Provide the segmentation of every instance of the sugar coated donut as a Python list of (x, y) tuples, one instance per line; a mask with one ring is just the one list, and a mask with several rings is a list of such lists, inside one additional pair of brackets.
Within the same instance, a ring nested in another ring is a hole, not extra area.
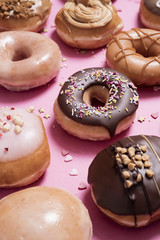
[(27, 90), (31, 88), (37, 87), (45, 84), (52, 80), (57, 74), (60, 69), (61, 61), (61, 53), (57, 44), (52, 40), (40, 34), (26, 31), (11, 31), (7, 32), (0, 32), (0, 60), (1, 64), (0, 71), (0, 85), (1, 85), (10, 90), (16, 91)]
[(41, 30), (43, 28), (50, 13), (52, 4), (51, 0), (1, 0), (0, 3), (0, 31), (9, 30), (24, 30), (37, 32)]
[(112, 4), (110, 0), (71, 0), (66, 2), (64, 6), (57, 14), (55, 20), (56, 30), (60, 38), (67, 44), (72, 47), (80, 48), (85, 49), (93, 49), (101, 47), (107, 44), (111, 40), (113, 36), (121, 31), (123, 27), (122, 19), (119, 17), (115, 8)]
[(14, 239), (22, 239), (29, 240), (33, 239), (44, 240), (91, 240), (92, 234), (92, 225), (88, 211), (82, 202), (77, 198), (73, 195), (62, 189), (57, 188), (53, 187), (46, 187), (33, 187), (13, 193), (9, 195), (5, 198), (0, 201), (0, 227), (1, 239), (13, 240)]
[(96, 204), (106, 215), (119, 224), (130, 227), (141, 227), (149, 224), (156, 220), (160, 219), (160, 147), (159, 149), (160, 142), (160, 138), (156, 136), (137, 135), (125, 138), (118, 141), (114, 144), (108, 147), (99, 153), (97, 155), (89, 167), (88, 176), (88, 180), (91, 186), (92, 196)]
[(64, 84), (54, 105), (54, 112), (57, 122), (67, 131), (71, 134), (83, 139), (100, 140), (108, 139), (128, 128), (131, 124), (134, 118), (136, 110), (138, 106), (138, 96), (136, 88), (129, 78), (128, 78), (122, 74), (106, 68), (89, 68), (77, 72), (68, 78), (68, 79)]
[(146, 29), (134, 28), (126, 32), (122, 32), (113, 38), (110, 42), (107, 47), (106, 57), (108, 65), (109, 66), (121, 72), (130, 78), (137, 85), (160, 85), (160, 62), (159, 58), (160, 54), (160, 32), (152, 29)]
[(140, 9), (140, 18), (144, 26), (145, 26), (152, 29), (159, 30), (160, 30), (160, 0), (141, 0)]
[(50, 154), (48, 142), (44, 127), (40, 117), (33, 113), (21, 108), (16, 108), (2, 107), (0, 110), (0, 187), (15, 187), (24, 186), (33, 182), (39, 178), (42, 175), (49, 165), (50, 161)]

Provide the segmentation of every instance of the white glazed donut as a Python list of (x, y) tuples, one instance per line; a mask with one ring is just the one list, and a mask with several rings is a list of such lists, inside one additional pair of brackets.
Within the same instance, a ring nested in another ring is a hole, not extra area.
[(46, 187), (33, 187), (27, 189), (16, 192), (8, 196), (0, 201), (0, 233), (1, 239), (13, 240), (18, 240), (22, 239), (29, 240), (86, 240), (91, 240), (92, 232), (92, 225), (87, 209), (79, 199), (64, 190), (56, 188)]
[(14, 1), (8, 0), (4, 0), (0, 2), (0, 29), (1, 31), (8, 30), (24, 30), (37, 32), (41, 30), (44, 26), (49, 15), (51, 10), (52, 2), (51, 0), (18, 0)]
[(60, 69), (61, 61), (61, 53), (59, 48), (57, 44), (52, 40), (40, 34), (26, 31), (9, 31), (0, 33), (0, 61), (1, 65), (0, 70), (0, 85), (1, 85), (10, 90), (17, 91), (25, 90), (43, 85), (50, 81), (56, 76)]
[(50, 161), (50, 152), (47, 138), (43, 124), (40, 117), (33, 113), (21, 108), (16, 108), (2, 107), (0, 110), (0, 174), (0, 187), (17, 187), (26, 185), (31, 183), (35, 181), (42, 175), (49, 165)]

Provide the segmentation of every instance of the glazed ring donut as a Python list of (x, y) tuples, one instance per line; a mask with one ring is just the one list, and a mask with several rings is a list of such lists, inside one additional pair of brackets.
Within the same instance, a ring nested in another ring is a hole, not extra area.
[(45, 171), (49, 165), (50, 161), (50, 152), (47, 138), (43, 124), (40, 117), (33, 113), (29, 112), (25, 109), (17, 108), (2, 107), (0, 110), (0, 141), (1, 145), (0, 150), (0, 187), (17, 187), (24, 186), (33, 182), (37, 180)]
[(137, 85), (153, 85), (160, 84), (160, 32), (154, 30), (148, 29), (143, 29), (135, 28), (128, 31), (122, 32), (115, 37), (111, 40), (107, 47), (106, 57), (108, 65), (109, 66), (121, 72), (130, 78)]
[(56, 30), (60, 38), (67, 44), (72, 47), (84, 49), (93, 49), (101, 47), (107, 44), (111, 40), (113, 36), (121, 31), (123, 27), (122, 19), (119, 17), (115, 8), (112, 4), (110, 0), (106, 1), (100, 0), (72, 0), (66, 2), (64, 6), (57, 14), (55, 20)]
[(7, 32), (0, 32), (0, 60), (1, 64), (0, 71), (0, 85), (1, 85), (10, 90), (17, 91), (26, 90), (46, 84), (50, 81), (56, 76), (60, 69), (61, 63), (61, 54), (58, 45), (52, 40), (40, 34), (26, 31), (11, 31)]
[(149, 28), (157, 30), (160, 30), (160, 0), (141, 0), (140, 9), (140, 18), (143, 25)]
[(138, 106), (138, 95), (135, 87), (129, 78), (128, 78), (122, 74), (106, 68), (89, 68), (75, 73), (65, 82), (54, 105), (54, 112), (57, 122), (68, 132), (82, 139), (99, 140), (108, 139), (128, 128), (131, 124), (135, 116), (135, 113)]
[(102, 211), (114, 221), (122, 225), (129, 227), (141, 227), (149, 224), (159, 219), (160, 219), (160, 176), (160, 150), (159, 146), (160, 138), (156, 136), (149, 136), (139, 135), (125, 138), (118, 141), (113, 145), (108, 147), (99, 153), (97, 155), (89, 167), (88, 176), (88, 180), (91, 186), (92, 197), (96, 204), (100, 209)]
[(43, 28), (50, 13), (52, 4), (51, 0), (23, 0), (25, 1), (19, 0), (14, 1), (12, 0), (2, 0), (0, 3), (0, 31), (13, 30), (21, 30), (38, 32), (39, 31)]
[(77, 198), (73, 195), (62, 189), (57, 188), (53, 187), (46, 187), (43, 186), (39, 187), (33, 187), (18, 191), (9, 195), (0, 201), (0, 227), (1, 239), (5, 239), (9, 240), (18, 239), (22, 238), (26, 240), (36, 239), (41, 240), (54, 240), (52, 239), (60, 240), (64, 239), (77, 240), (91, 240), (92, 234), (92, 225), (88, 211), (82, 202)]

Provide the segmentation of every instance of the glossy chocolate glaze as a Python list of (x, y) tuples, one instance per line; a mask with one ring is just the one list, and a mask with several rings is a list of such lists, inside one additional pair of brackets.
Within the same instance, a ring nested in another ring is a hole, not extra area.
[(160, 15), (160, 0), (144, 0), (144, 4), (147, 9), (154, 14), (158, 15), (159, 17)]
[[(113, 70), (105, 68), (89, 68), (75, 73), (66, 81), (60, 91), (58, 98), (58, 103), (63, 113), (73, 120), (78, 122), (82, 124), (94, 126), (104, 126), (109, 131), (111, 136), (114, 136), (116, 128), (119, 122), (123, 119), (129, 116), (134, 113), (137, 109), (138, 105), (138, 96), (136, 88), (129, 78), (122, 74)], [(86, 89), (95, 85), (99, 85), (108, 89), (109, 93), (109, 98), (108, 102), (105, 106), (101, 106), (97, 107), (86, 104), (83, 100), (83, 95)]]
[[(135, 219), (135, 226), (136, 224), (136, 216), (139, 215), (150, 214), (150, 215), (160, 207), (160, 157), (160, 138), (156, 136), (149, 136), (139, 135), (125, 138), (118, 141), (113, 145), (108, 147), (99, 153), (97, 155), (91, 164), (89, 168), (88, 175), (88, 181), (92, 188), (94, 196), (98, 205), (103, 208), (109, 210), (114, 213), (120, 215), (134, 215)], [(133, 146), (138, 148), (144, 145), (148, 146), (146, 152), (149, 156), (149, 160), (152, 164), (150, 168), (154, 173), (154, 176), (150, 178), (145, 174), (147, 169), (143, 166), (142, 168), (135, 168), (134, 171), (130, 171), (131, 175), (131, 180), (134, 184), (129, 188), (125, 188), (125, 181), (122, 175), (123, 167), (120, 166), (116, 159), (116, 154), (115, 147), (121, 146), (119, 147)], [(140, 173), (142, 177), (142, 182), (137, 182), (134, 178), (135, 171), (136, 172)]]

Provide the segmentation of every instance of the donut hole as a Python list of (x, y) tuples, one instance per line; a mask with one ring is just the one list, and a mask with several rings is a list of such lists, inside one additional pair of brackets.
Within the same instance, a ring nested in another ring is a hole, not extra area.
[(104, 86), (99, 85), (96, 85), (92, 86), (88, 88), (84, 91), (83, 97), (83, 101), (88, 105), (92, 106), (93, 107), (103, 107), (108, 103), (109, 97), (109, 93), (108, 89)]
[(18, 49), (16, 50), (15, 50), (12, 57), (12, 61), (15, 62), (24, 60), (30, 57), (31, 55), (27, 49)]
[(135, 46), (136, 52), (137, 53), (141, 55), (146, 58), (153, 57), (157, 56), (158, 55), (157, 51), (158, 50), (153, 47), (147, 47), (149, 46), (144, 47), (144, 45), (140, 44), (139, 45), (137, 44), (136, 48)]

